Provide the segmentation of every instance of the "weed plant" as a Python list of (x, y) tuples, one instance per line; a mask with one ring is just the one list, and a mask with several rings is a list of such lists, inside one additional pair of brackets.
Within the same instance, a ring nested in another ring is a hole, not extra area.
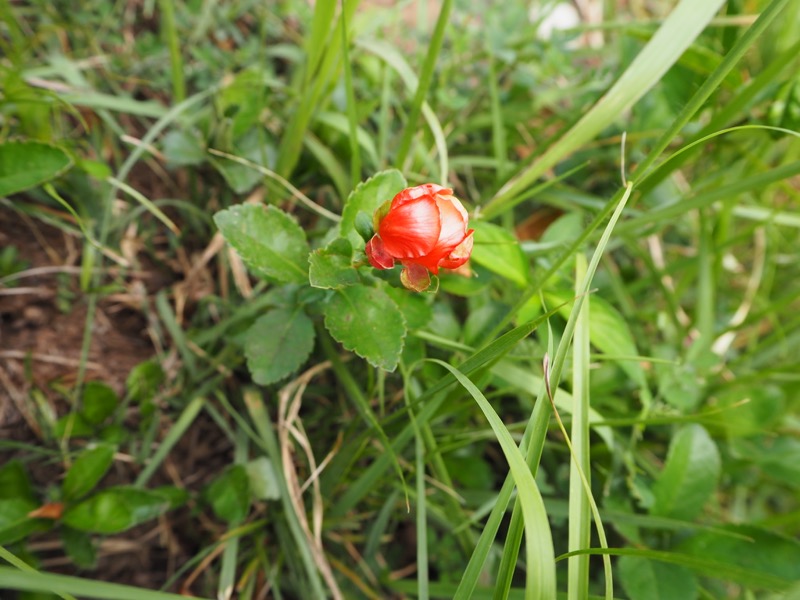
[[(47, 382), (32, 376), (31, 363), (54, 358), (1, 342), (0, 417), (25, 425), (0, 443), (0, 594), (4, 598), (217, 599), (486, 598), (772, 599), (800, 597), (800, 250), (800, 3), (787, 0), (580, 1), (583, 20), (545, 35), (542, 20), (552, 2), (250, 0), (70, 2), (0, 0), (0, 211), (13, 227), (73, 241), (78, 253), (50, 253), (62, 311), (83, 310), (69, 377)], [(402, 189), (430, 182), (450, 187), (469, 211), (475, 240), (468, 274), (442, 271), (426, 293), (405, 290), (397, 270), (373, 270), (363, 252), (373, 212)], [(120, 380), (98, 379), (92, 365), (118, 359), (91, 353), (109, 303), (137, 315), (154, 351)], [(50, 276), (11, 243), (0, 250), (0, 303), (21, 297), (40, 302), (26, 278)], [(125, 543), (166, 558), (144, 568), (111, 569)], [(16, 313), (0, 309), (6, 340)]]

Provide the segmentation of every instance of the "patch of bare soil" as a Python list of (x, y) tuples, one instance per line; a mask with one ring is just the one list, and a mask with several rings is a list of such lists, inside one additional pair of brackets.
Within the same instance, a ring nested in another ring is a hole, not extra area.
[[(79, 286), (82, 241), (37, 219), (30, 218), (0, 205), (0, 252), (10, 247), (16, 248), (18, 271), (12, 274), (0, 272), (0, 440), (41, 446), (54, 444), (43, 441), (42, 408), (58, 417), (69, 410), (68, 398), (77, 380), (87, 319), (88, 301)], [(211, 539), (223, 533), (221, 526), (194, 510), (192, 504), (117, 536), (96, 539), (98, 566), (90, 572), (78, 570), (66, 555), (57, 529), (31, 536), (26, 547), (38, 557), (44, 570), (158, 589)], [(122, 282), (127, 289), (101, 297), (90, 325), (91, 341), (86, 362), (84, 381), (103, 381), (123, 396), (126, 379), (134, 366), (156, 355), (145, 314), (141, 307), (152, 303), (152, 293), (172, 283), (191, 304), (195, 294), (187, 293), (185, 282), (176, 283), (175, 272), (150, 273), (132, 283), (116, 276), (112, 265), (102, 284)], [(172, 485), (197, 492), (230, 461), (230, 445), (212, 420), (202, 413), (150, 482), (151, 486)], [(33, 455), (27, 450), (7, 443), (0, 447), (0, 466), (13, 458), (22, 458), (43, 502), (47, 488), (58, 485), (66, 469), (59, 461)], [(121, 454), (98, 487), (132, 484), (141, 469), (132, 458)], [(158, 415), (163, 433), (172, 425), (166, 410)], [(137, 416), (133, 410), (128, 425), (134, 433), (137, 429)], [(174, 591), (187, 584), (186, 574), (171, 587)], [(15, 597), (0, 589), (0, 599)]]

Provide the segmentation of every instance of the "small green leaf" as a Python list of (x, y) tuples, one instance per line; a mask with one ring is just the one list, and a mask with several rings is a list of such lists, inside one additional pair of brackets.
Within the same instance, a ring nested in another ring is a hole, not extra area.
[(369, 361), (372, 365), (391, 371), (395, 369), (401, 353), (406, 332), (406, 325), (402, 314), (396, 304), (387, 293), (380, 289), (361, 286), (352, 286), (336, 291), (324, 309), (326, 327), (334, 338), (340, 342), (344, 347)]
[(692, 572), (683, 566), (654, 561), (644, 558), (630, 555), (621, 557), (619, 561), (619, 568), (622, 584), (630, 600), (695, 600), (699, 594), (697, 581)]
[(431, 321), (433, 314), (433, 309), (429, 301), (430, 295), (414, 293), (412, 293), (407, 290), (399, 288), (389, 287), (385, 291), (399, 307), (404, 317), (409, 330), (414, 330), (423, 328)]
[(249, 486), (253, 497), (259, 500), (272, 500), (280, 498), (280, 487), (278, 483), (276, 472), (270, 460), (266, 457), (262, 456), (250, 461), (244, 465), (249, 479)]
[(350, 193), (343, 209), (339, 232), (343, 236), (349, 239), (354, 248), (362, 248), (364, 241), (356, 229), (356, 217), (361, 210), (371, 217), (377, 208), (408, 186), (401, 172), (391, 168), (377, 173), (366, 181), (361, 183)]
[(40, 185), (59, 176), (72, 166), (72, 159), (61, 149), (55, 146), (41, 142), (16, 140), (0, 143), (0, 197), (11, 195)]
[(81, 413), (88, 423), (95, 425), (99, 425), (113, 414), (119, 403), (119, 399), (116, 393), (107, 385), (98, 381), (92, 381), (87, 383), (84, 389)]
[(475, 231), (474, 235), (475, 243), (471, 257), (474, 262), (515, 283), (521, 288), (528, 284), (530, 267), (527, 259), (514, 236), (504, 228), (484, 221), (474, 221), (469, 224)]
[(720, 475), (721, 461), (718, 449), (706, 430), (701, 425), (691, 424), (681, 429), (672, 439), (665, 466), (653, 488), (655, 499), (651, 514), (685, 520), (691, 520), (700, 513), (709, 497), (715, 489)]
[(163, 141), (163, 152), (169, 166), (193, 166), (201, 164), (206, 160), (206, 151), (203, 143), (199, 136), (192, 133), (181, 130), (173, 130), (165, 135)]
[(26, 498), (17, 497), (0, 499), (0, 545), (8, 545), (23, 539), (36, 530), (43, 528), (42, 523), (38, 520), (29, 518), (28, 514), (37, 508), (37, 502)]
[(263, 180), (264, 176), (258, 167), (270, 168), (275, 163), (275, 150), (260, 130), (254, 129), (236, 141), (230, 153), (254, 164), (252, 165), (244, 164), (225, 158), (218, 158), (211, 156), (209, 159), (212, 164), (221, 174), (232, 190), (238, 194), (246, 193)]
[(276, 308), (259, 317), (247, 332), (245, 339), (245, 352), (250, 370), (256, 383), (267, 386), (283, 378), (299, 368), (307, 359), (313, 348), (315, 334), (312, 322), (300, 308)]
[(62, 486), (63, 497), (67, 501), (77, 500), (91, 491), (106, 473), (113, 463), (115, 448), (109, 445), (100, 445), (86, 450), (76, 459), (67, 473)]
[(92, 436), (94, 432), (94, 427), (85, 418), (81, 413), (71, 413), (58, 419), (55, 424), (53, 430), (54, 437), (63, 438), (68, 432), (70, 437), (77, 438)]
[(0, 499), (22, 498), (34, 502), (35, 498), (32, 486), (23, 465), (19, 460), (14, 459), (9, 461), (0, 468)]
[(63, 515), (63, 522), (67, 525), (81, 531), (104, 534), (115, 534), (162, 515), (169, 509), (170, 504), (162, 495), (130, 486), (121, 486), (106, 489), (75, 505), (68, 508)]
[(337, 238), (326, 246), (311, 253), (309, 257), (309, 279), (311, 286), (324, 289), (337, 289), (342, 287), (359, 283), (359, 277), (357, 271), (352, 265), (352, 246), (347, 238)]
[(132, 368), (126, 380), (126, 388), (132, 400), (138, 402), (146, 401), (152, 399), (158, 388), (165, 379), (165, 374), (159, 363), (153, 360), (149, 360), (140, 363)]
[(91, 569), (95, 567), (96, 563), (96, 552), (89, 534), (69, 527), (62, 527), (60, 532), (65, 551), (76, 566), (85, 569)]
[(303, 230), (294, 219), (276, 207), (253, 204), (243, 204), (216, 213), (214, 220), (228, 243), (238, 252), (242, 259), (255, 273), (284, 282), (307, 283), (308, 259), (309, 249)]
[(240, 465), (235, 465), (228, 469), (207, 488), (205, 494), (214, 512), (217, 517), (230, 523), (238, 523), (244, 520), (248, 513), (250, 505), (250, 494), (248, 474), (244, 466)]

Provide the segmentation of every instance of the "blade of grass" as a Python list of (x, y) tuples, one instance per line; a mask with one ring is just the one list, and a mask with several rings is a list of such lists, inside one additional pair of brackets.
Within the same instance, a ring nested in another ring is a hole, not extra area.
[[(385, 43), (373, 40), (356, 40), (359, 46), (379, 57), (388, 65), (399, 74), (409, 92), (415, 92), (419, 85), (417, 77), (402, 55), (394, 48)], [(434, 138), (436, 149), (439, 156), (439, 165), (440, 171), (439, 180), (442, 185), (447, 186), (449, 167), (449, 155), (445, 136), (441, 125), (436, 115), (427, 102), (423, 102), (421, 110)]]
[[(217, 600), (230, 600), (233, 596), (236, 572), (239, 554), (239, 536), (232, 536), (226, 544), (222, 554), (220, 572), (217, 590)], [(249, 438), (246, 432), (240, 428), (237, 430), (235, 439), (234, 460), (234, 464), (244, 465), (247, 461), (248, 456)], [(232, 522), (230, 527), (234, 528), (240, 524), (240, 522)]]
[(420, 73), (419, 80), (412, 103), (411, 109), (405, 125), (395, 162), (396, 167), (403, 172), (411, 145), (412, 139), (417, 131), (417, 123), (431, 83), (436, 63), (443, 43), (445, 31), (453, 4), (453, 0), (443, 0), (431, 39), (428, 43), (428, 51)]
[(202, 397), (196, 397), (186, 406), (177, 420), (172, 426), (156, 451), (139, 474), (134, 483), (135, 487), (144, 487), (169, 453), (190, 427), (205, 404), (205, 399)]
[(680, 57), (721, 7), (725, 0), (681, 0), (644, 48), (611, 88), (566, 134), (531, 165), (505, 184), (484, 208), (483, 213), (486, 218), (492, 218), (510, 209), (516, 204), (521, 193), (548, 170), (603, 130), (636, 102), (659, 81), (664, 74)]
[(9, 589), (23, 591), (56, 593), (63, 596), (70, 594), (84, 598), (95, 598), (103, 600), (193, 600), (202, 600), (194, 596), (181, 595), (150, 590), (138, 587), (85, 579), (77, 577), (38, 572), (32, 573), (0, 566), (0, 579), (5, 589)]
[[(772, 0), (759, 16), (755, 23), (742, 35), (713, 72), (687, 103), (670, 126), (662, 135), (645, 159), (636, 168), (633, 174), (633, 178), (639, 188), (645, 192), (651, 187), (663, 179), (666, 173), (648, 173), (653, 164), (710, 96), (716, 90), (749, 48), (783, 9), (790, 0)], [(705, 128), (699, 135), (700, 138), (725, 122), (717, 120), (712, 127)], [(656, 175), (645, 185), (641, 185), (651, 174)], [(678, 168), (679, 164), (672, 164), (671, 169)]]
[[(388, 454), (382, 454), (376, 458), (348, 488), (329, 510), (328, 515), (332, 518), (340, 518), (353, 508), (369, 491), (373, 489), (385, 470), (389, 468), (391, 459)], [(540, 318), (516, 327), (471, 356), (459, 365), (459, 370), (467, 375), (499, 358), (508, 352), (521, 340), (529, 336), (544, 319)], [(416, 400), (413, 404), (422, 406), (417, 414), (418, 423), (428, 422), (438, 411), (447, 398), (441, 392), (457, 381), (453, 375), (448, 374), (433, 385), (427, 388)], [(394, 437), (392, 446), (395, 453), (401, 452), (410, 442), (413, 437), (413, 428), (409, 423)]]
[[(590, 544), (590, 510), (579, 472), (581, 469), (588, 479), (590, 471), (589, 436), (589, 395), (590, 391), (589, 378), (589, 326), (588, 319), (590, 298), (586, 297), (577, 317), (573, 345), (573, 378), (572, 389), (573, 401), (571, 438), (574, 454), (570, 466), (569, 489), (569, 534), (568, 547), (571, 551), (588, 548)], [(589, 577), (589, 563), (588, 556), (577, 556), (570, 559), (568, 565), (568, 599), (573, 600), (580, 600), (588, 595)], [(579, 252), (576, 256), (576, 294), (580, 293), (579, 287), (586, 274), (586, 261), (584, 255)], [(553, 408), (555, 413), (555, 404), (553, 400)]]
[(358, 120), (356, 110), (356, 100), (353, 86), (352, 71), (349, 50), (349, 41), (347, 25), (347, 21), (344, 9), (344, 0), (342, 0), (341, 35), (343, 60), (344, 66), (344, 80), (347, 99), (347, 112), (349, 127), (349, 138), (351, 154), (351, 190), (360, 182), (361, 176), (361, 161), (359, 145), (357, 136)]
[[(2, 546), (0, 546), (0, 559), (4, 560), (21, 571), (35, 575), (39, 573), (37, 570), (26, 562), (22, 560)], [(68, 593), (54, 592), (65, 600), (77, 600), (74, 596)]]
[(495, 434), (507, 461), (517, 490), (524, 521), (527, 560), (526, 599), (550, 599), (556, 597), (556, 578), (552, 537), (547, 514), (540, 492), (525, 458), (500, 418), (478, 388), (461, 372), (447, 363), (436, 359), (430, 360), (451, 372), (474, 399), (487, 419)]
[(164, 37), (169, 51), (170, 61), (170, 69), (173, 93), (173, 101), (179, 103), (185, 100), (186, 94), (186, 87), (184, 77), (184, 70), (181, 56), (179, 36), (175, 16), (175, 6), (173, 0), (159, 0), (162, 19), (161, 18), (162, 34)]
[[(553, 390), (557, 388), (578, 315), (600, 260), (618, 220), (632, 192), (631, 182), (614, 197), (616, 201), (613, 213), (594, 252), (585, 276), (578, 288), (580, 292), (576, 299), (566, 325), (550, 371), (550, 382)], [(492, 512), (476, 549), (472, 556), (458, 589), (457, 599), (468, 599), (477, 584), (477, 576), (482, 570), (488, 558), (488, 554), (496, 532), (495, 526), (506, 509), (512, 486), (504, 485), (498, 498), (498, 503)], [(536, 473), (544, 444), (550, 413), (550, 406), (545, 400), (547, 387), (543, 384), (540, 391), (523, 438), (520, 448), (526, 452), (526, 460), (533, 473)], [(510, 589), (512, 572), (516, 560), (522, 533), (519, 515), (515, 520), (513, 511), (512, 517), (507, 534), (501, 566), (501, 570), (495, 585), (495, 598), (499, 588), (504, 593)], [(515, 503), (515, 510), (518, 514), (519, 498)], [(544, 318), (550, 317), (551, 311)], [(489, 530), (490, 524), (493, 530)]]
[(277, 479), (280, 490), (280, 495), (285, 517), (292, 539), (299, 554), (307, 577), (315, 598), (327, 598), (313, 556), (291, 502), (290, 495), (282, 465), (281, 456), (273, 425), (259, 391), (253, 389), (249, 389), (244, 391), (244, 401), (258, 435), (261, 444), (278, 475)]

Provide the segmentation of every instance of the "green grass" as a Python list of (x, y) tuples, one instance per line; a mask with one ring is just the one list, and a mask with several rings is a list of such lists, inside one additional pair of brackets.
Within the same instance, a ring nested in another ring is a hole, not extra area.
[[(382, 8), (362, 0), (92, 3), (76, 8), (41, 0), (18, 4), (0, 0), (0, 240), (0, 327), (0, 397), (13, 428), (0, 423), (0, 509), (0, 593), (22, 598), (376, 598), (697, 598), (770, 599), (795, 592), (800, 575), (800, 377), (797, 372), (800, 343), (800, 80), (797, 75), (800, 5), (784, 0), (606, 3), (602, 21), (540, 38), (522, 0), (491, 7), (462, 0), (411, 0)], [(476, 233), (471, 278), (442, 272), (429, 293), (413, 294), (401, 287), (397, 271), (377, 271), (367, 266), (361, 228), (404, 185), (447, 184), (468, 208)], [(145, 355), (133, 365), (122, 332), (124, 320)], [(64, 317), (76, 323), (71, 338), (55, 326)], [(603, 45), (589, 47), (583, 34), (600, 31)]]

